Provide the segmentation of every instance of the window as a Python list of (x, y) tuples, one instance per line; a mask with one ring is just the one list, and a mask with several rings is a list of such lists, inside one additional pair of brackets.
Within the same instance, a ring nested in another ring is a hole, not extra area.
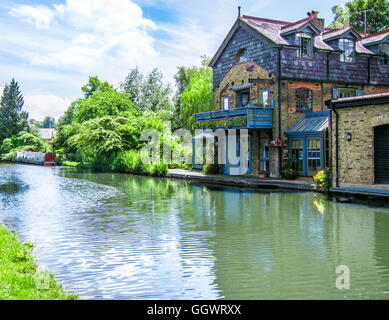
[(223, 110), (228, 110), (229, 108), (229, 97), (223, 97)]
[(380, 45), (380, 54), (381, 52), (384, 56), (381, 61), (383, 65), (389, 65), (389, 44), (385, 43)]
[(262, 104), (264, 107), (268, 107), (269, 105), (269, 90), (265, 89), (267, 90), (263, 90), (261, 91), (262, 99)]
[(337, 99), (351, 97), (365, 95), (365, 91), (352, 88), (333, 88), (332, 91), (332, 99), (335, 100)]
[(340, 57), (340, 61), (342, 62), (351, 63), (355, 61), (355, 44), (353, 40), (347, 39), (340, 39), (339, 42), (339, 47), (343, 52)]
[(291, 139), (290, 144), (290, 154), (289, 158), (293, 169), (299, 174), (303, 174), (304, 168), (304, 147), (303, 140), (301, 139)]
[(239, 93), (239, 105), (240, 109), (241, 107), (245, 107), (249, 105), (250, 99), (250, 93), (248, 92), (241, 92), (243, 93)]
[(248, 53), (246, 49), (239, 49), (235, 57), (235, 64), (240, 63), (246, 62), (250, 60)]
[(313, 57), (313, 50), (312, 37), (310, 34), (304, 33), (299, 33), (296, 35), (297, 41), (297, 43), (299, 46), (298, 56), (304, 58), (309, 58)]
[(306, 88), (300, 88), (296, 90), (296, 109), (299, 110), (311, 110), (312, 108), (312, 92), (310, 89)]

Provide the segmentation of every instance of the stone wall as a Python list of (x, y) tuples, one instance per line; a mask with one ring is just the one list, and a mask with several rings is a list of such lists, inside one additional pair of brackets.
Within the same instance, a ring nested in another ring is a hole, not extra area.
[[(374, 184), (374, 127), (389, 124), (389, 105), (374, 105), (358, 107), (341, 108), (336, 109), (339, 115), (338, 125), (339, 135), (339, 182), (340, 186), (344, 186), (352, 184)], [(335, 134), (335, 115), (332, 120), (332, 140), (333, 164), (332, 168), (333, 172), (333, 184), (335, 187), (336, 179), (336, 164), (335, 159), (336, 155)], [(351, 133), (352, 137), (352, 141), (347, 141), (346, 136), (347, 133)]]

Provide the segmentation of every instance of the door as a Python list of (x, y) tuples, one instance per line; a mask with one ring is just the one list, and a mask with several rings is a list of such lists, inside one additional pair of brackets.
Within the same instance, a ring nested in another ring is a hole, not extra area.
[(266, 171), (269, 172), (270, 170), (270, 152), (269, 141), (268, 139), (264, 139), (263, 141), (262, 139), (262, 171)]
[(292, 167), (297, 173), (297, 174), (302, 175), (304, 174), (304, 140), (302, 139), (291, 139), (290, 155), (290, 159)]
[(322, 168), (321, 163), (321, 139), (319, 138), (308, 138), (307, 141), (307, 175), (309, 176), (313, 176), (317, 174)]
[(379, 126), (374, 129), (374, 142), (375, 164), (375, 183), (380, 184), (389, 184), (389, 125), (385, 125), (383, 126)]

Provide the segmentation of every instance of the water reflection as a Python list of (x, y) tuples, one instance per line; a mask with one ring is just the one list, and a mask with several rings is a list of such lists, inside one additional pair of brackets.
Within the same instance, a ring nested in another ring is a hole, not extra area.
[[(309, 193), (266, 193), (228, 188), (213, 188), (164, 179), (114, 174), (97, 174), (60, 169), (18, 165), (9, 167), (0, 166), (0, 182), (5, 185), (18, 178), (17, 185), (24, 186), (23, 192), (0, 192), (0, 220), (18, 231), (22, 238), (36, 244), (34, 251), (40, 266), (49, 268), (65, 287), (87, 298), (149, 299), (297, 299), (388, 298), (389, 284), (389, 210), (331, 202), (322, 196)], [(348, 292), (335, 289), (336, 267), (342, 264), (349, 266), (351, 273), (351, 288)]]

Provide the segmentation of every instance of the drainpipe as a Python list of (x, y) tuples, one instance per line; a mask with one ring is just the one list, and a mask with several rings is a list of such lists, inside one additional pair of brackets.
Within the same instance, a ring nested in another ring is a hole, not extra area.
[(336, 160), (335, 167), (336, 173), (335, 171), (336, 179), (336, 187), (339, 187), (339, 141), (338, 122), (338, 118), (339, 116), (337, 112), (333, 106), (332, 107), (332, 111), (334, 112), (335, 116), (335, 126), (336, 124), (335, 132), (335, 139), (336, 147), (335, 151)]
[(373, 57), (374, 56), (370, 56), (368, 59), (368, 83), (366, 84), (370, 85), (371, 81), (371, 66), (370, 62)]
[[(281, 45), (278, 49), (278, 124), (279, 128), (278, 133), (279, 138), (282, 140), (281, 115), (282, 93), (282, 73), (281, 66), (282, 68), (281, 57), (281, 52), (283, 47)], [(279, 151), (279, 170), (281, 173), (282, 167), (282, 149), (280, 146)]]

